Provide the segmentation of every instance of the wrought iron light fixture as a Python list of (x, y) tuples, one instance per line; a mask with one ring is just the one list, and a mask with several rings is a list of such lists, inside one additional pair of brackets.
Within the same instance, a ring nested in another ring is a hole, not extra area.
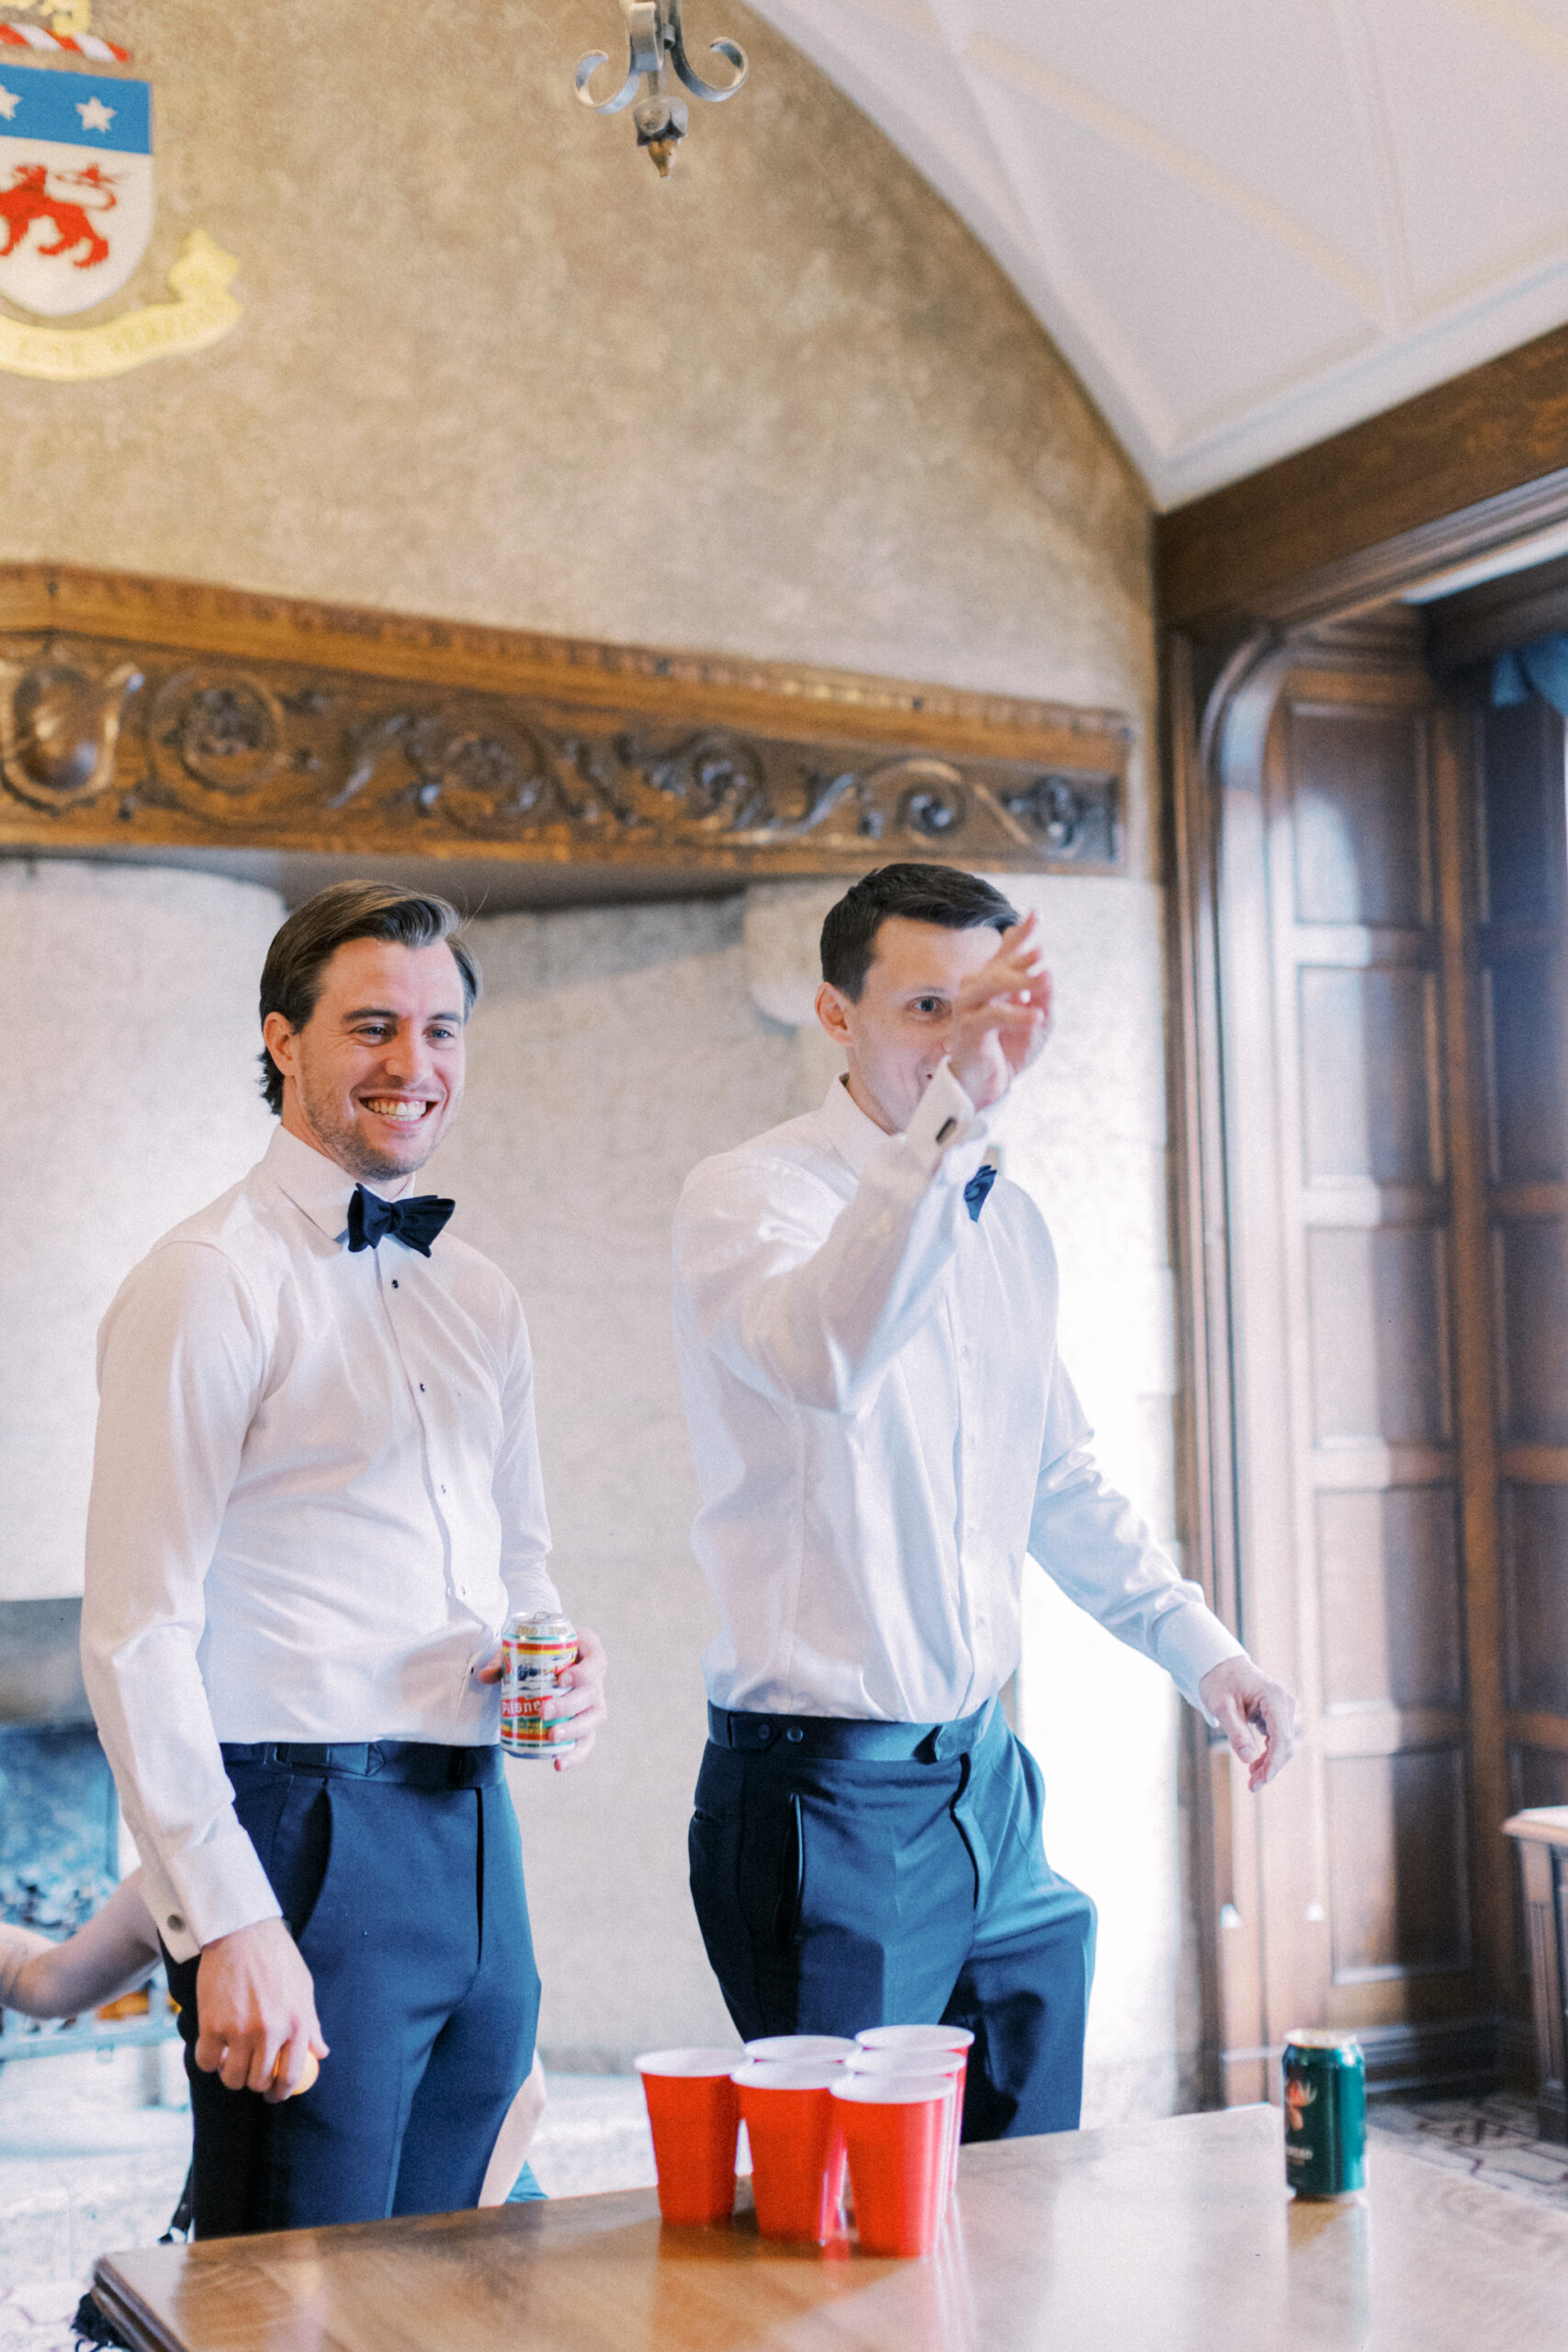
[[(749, 61), (738, 42), (724, 37), (712, 42), (711, 48), (735, 68), (735, 78), (723, 87), (704, 81), (693, 68), (685, 51), (681, 18), (681, 0), (620, 0), (629, 47), (628, 71), (621, 87), (612, 97), (595, 101), (587, 86), (598, 66), (608, 62), (608, 52), (592, 51), (580, 61), (574, 77), (579, 102), (596, 113), (610, 115), (622, 111), (637, 98), (634, 113), (638, 146), (648, 151), (661, 178), (668, 175), (677, 145), (688, 129), (688, 110), (684, 101), (670, 85), (671, 70), (688, 92), (700, 99), (716, 104), (738, 94), (749, 76)], [(637, 99), (638, 84), (647, 85)]]

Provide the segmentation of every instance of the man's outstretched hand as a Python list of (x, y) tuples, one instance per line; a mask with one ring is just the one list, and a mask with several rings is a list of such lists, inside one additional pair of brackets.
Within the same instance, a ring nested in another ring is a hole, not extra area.
[(257, 2091), (276, 2104), (304, 2086), (308, 2052), (320, 2061), (329, 2055), (316, 2012), (311, 1975), (283, 1920), (275, 1917), (254, 1923), (203, 1946), (197, 1970), (197, 1996), (200, 2030), (194, 2052), (196, 2064), (207, 2073), (217, 2072), (227, 2089)]
[[(579, 1655), (575, 1663), (558, 1673), (558, 1700), (547, 1720), (576, 1743), (572, 1749), (553, 1758), (556, 1771), (564, 1772), (582, 1763), (592, 1746), (598, 1730), (608, 1717), (603, 1690), (607, 1668), (606, 1652), (598, 1636), (587, 1628), (578, 1628)], [(475, 1679), (484, 1684), (500, 1681), (503, 1670), (502, 1652), (498, 1649), (475, 1673)]]
[(948, 1058), (953, 1073), (978, 1111), (995, 1105), (1042, 1049), (1050, 1025), (1051, 985), (1038, 937), (1038, 920), (1033, 911), (1002, 933), (998, 953), (961, 985), (954, 1000), (948, 1042)]
[(1248, 1769), (1248, 1788), (1256, 1792), (1279, 1773), (1292, 1754), (1297, 1715), (1296, 1701), (1291, 1692), (1264, 1675), (1245, 1654), (1224, 1661), (1209, 1670), (1199, 1685), (1200, 1697), (1227, 1737), (1235, 1755)]

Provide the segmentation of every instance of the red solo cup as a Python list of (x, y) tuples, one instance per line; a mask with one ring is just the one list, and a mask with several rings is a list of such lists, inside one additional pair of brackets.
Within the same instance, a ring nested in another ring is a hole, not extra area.
[(752, 2159), (752, 2191), (761, 2237), (825, 2244), (835, 2233), (843, 2163), (830, 2086), (843, 2079), (843, 2069), (836, 2064), (796, 2064), (751, 2061), (734, 2071), (741, 2114), (747, 2127)]
[(660, 2213), (665, 2222), (679, 2224), (705, 2224), (728, 2219), (733, 2211), (739, 2111), (738, 2092), (730, 2075), (737, 2061), (734, 2050), (690, 2047), (645, 2053), (633, 2061), (642, 2078), (654, 2145)]
[(809, 2064), (849, 2061), (858, 2045), (853, 2041), (841, 2037), (824, 2035), (779, 2035), (754, 2040), (743, 2044), (747, 2059), (793, 2064)]
[(833, 2085), (830, 2095), (841, 2113), (860, 2245), (871, 2254), (903, 2256), (925, 2255), (936, 2241), (945, 2209), (948, 2176), (947, 2136), (952, 2078), (944, 2075), (851, 2075)]
[[(732, 2072), (732, 2080), (739, 2092), (751, 2083), (763, 2086), (776, 2086), (782, 2078), (800, 2070), (786, 2061), (746, 2057)], [(841, 2209), (846, 2176), (846, 2165), (841, 2133), (835, 2125), (834, 2143), (829, 2158), (830, 2209), (836, 2217)], [(826, 2067), (829, 2081), (842, 2075), (845, 2069), (838, 2060), (829, 2059), (810, 2063), (815, 2073)], [(836, 2224), (832, 2234), (842, 2234), (841, 2226)], [(748, 2155), (748, 2165), (754, 2168), (754, 2155)], [(748, 2130), (747, 2145), (750, 2150), (750, 2135)], [(745, 2101), (740, 2101), (744, 2115)]]
[(939, 2075), (948, 2079), (951, 2087), (947, 2125), (947, 2176), (950, 2188), (956, 2187), (958, 2157), (962, 2128), (964, 2090), (966, 2078), (966, 2056), (964, 2052), (907, 2047), (868, 2049), (860, 2045), (847, 2064), (849, 2073), (866, 2078)]
[[(973, 2031), (959, 2026), (907, 2024), (869, 2028), (856, 2034), (857, 2045), (865, 2050), (934, 2051), (967, 2053), (976, 2040)], [(952, 2149), (951, 2175), (955, 2184), (966, 2082), (966, 2064), (958, 2078), (955, 2122)]]

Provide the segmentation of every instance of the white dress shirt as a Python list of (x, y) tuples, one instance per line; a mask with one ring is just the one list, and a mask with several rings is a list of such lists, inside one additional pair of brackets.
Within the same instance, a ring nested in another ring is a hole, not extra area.
[(232, 1190), (164, 1237), (124, 1283), (99, 1329), (99, 1408), (88, 1526), (82, 1657), (88, 1693), (145, 1870), (147, 1904), (176, 1957), (279, 1909), (249, 1838), (236, 1819), (219, 1742), (413, 1740), (474, 1746), (498, 1737), (499, 1693), (472, 1680), (512, 1609), (557, 1608), (536, 1435), (529, 1343), (517, 1294), (495, 1266), (447, 1232), (426, 1259), (390, 1237), (356, 1254), (345, 1246), (352, 1177), (280, 1126), (261, 1162)]
[(703, 1501), (693, 1540), (724, 1620), (703, 1661), (710, 1699), (736, 1710), (922, 1722), (953, 1721), (998, 1692), (1019, 1665), (1023, 1563), (1032, 1555), (1066, 1594), (1119, 1637), (1157, 1661), (1195, 1704), (1202, 1675), (1241, 1648), (1094, 1464), (1088, 1424), (1056, 1351), (1058, 1272), (1045, 1223), (1021, 1188), (998, 1179), (976, 1223), (963, 1195), (982, 1158), (986, 1123), (943, 1063), (903, 1136), (884, 1134), (836, 1079), (821, 1108), (699, 1165), (684, 1186), (675, 1222), (676, 1346)]

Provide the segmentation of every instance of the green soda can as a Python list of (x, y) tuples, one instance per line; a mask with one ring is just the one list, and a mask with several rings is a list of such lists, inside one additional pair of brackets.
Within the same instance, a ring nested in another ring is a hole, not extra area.
[(1282, 2055), (1287, 2183), (1303, 2199), (1329, 2199), (1349, 2195), (1365, 2187), (1365, 2072), (1363, 2055), (1354, 2035), (1324, 2029), (1305, 2029), (1288, 2034)]

